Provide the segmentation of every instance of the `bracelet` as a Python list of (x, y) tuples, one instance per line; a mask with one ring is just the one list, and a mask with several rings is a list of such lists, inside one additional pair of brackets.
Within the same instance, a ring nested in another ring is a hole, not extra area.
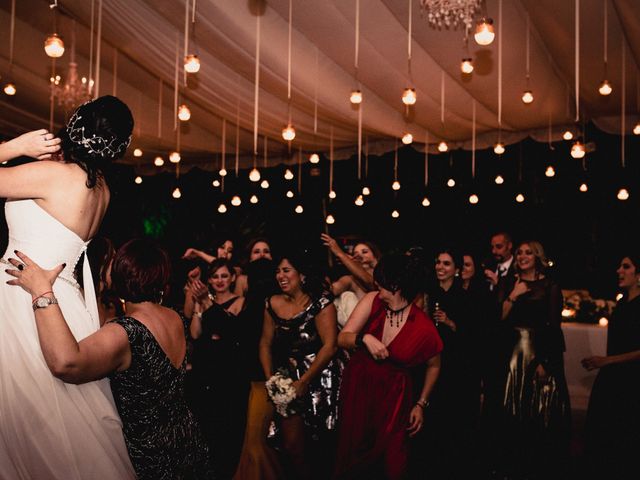
[(203, 315), (202, 312), (195, 312), (191, 315), (201, 319)]
[(515, 299), (510, 296), (508, 296), (504, 301), (514, 304), (512, 303), (515, 303), (516, 299)]
[(32, 299), (32, 304), (34, 304), (38, 298), (40, 298), (48, 294), (52, 294), (55, 292), (51, 291), (47, 291), (42, 294), (37, 296)]
[(358, 347), (364, 346), (364, 340), (363, 342), (364, 334), (362, 333), (357, 333), (355, 339), (355, 346)]
[(428, 401), (420, 400), (420, 399), (416, 402), (416, 406), (418, 406), (422, 409), (424, 410), (429, 404), (429, 402)]

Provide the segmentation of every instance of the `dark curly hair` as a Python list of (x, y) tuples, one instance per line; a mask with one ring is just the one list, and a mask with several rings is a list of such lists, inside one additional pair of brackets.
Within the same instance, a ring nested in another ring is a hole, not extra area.
[(283, 260), (287, 260), (300, 275), (304, 275), (305, 279), (301, 286), (302, 291), (308, 295), (314, 300), (323, 296), (331, 296), (330, 287), (320, 268), (308, 259), (306, 252), (301, 252), (294, 251), (280, 256), (275, 265), (279, 265)]
[[(61, 149), (64, 154), (64, 161), (68, 163), (74, 163), (81, 167), (87, 174), (86, 184), (88, 188), (93, 188), (108, 169), (112, 161), (124, 156), (134, 125), (133, 117), (130, 110), (125, 103), (113, 96), (105, 95), (78, 107), (65, 127), (60, 130), (57, 135), (61, 140)], [(108, 144), (112, 148), (101, 148)]]
[(412, 301), (423, 289), (425, 273), (424, 261), (416, 256), (393, 254), (383, 256), (374, 269), (374, 279), (379, 286), (394, 293), (399, 291), (401, 296), (408, 301)]

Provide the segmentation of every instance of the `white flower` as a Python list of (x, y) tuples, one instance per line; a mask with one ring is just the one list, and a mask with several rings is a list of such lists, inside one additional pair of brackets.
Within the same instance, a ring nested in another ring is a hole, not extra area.
[(296, 392), (291, 378), (285, 376), (280, 372), (278, 372), (268, 379), (265, 385), (270, 398), (276, 408), (276, 410), (281, 416), (286, 417), (291, 413), (295, 413), (290, 406), (291, 402), (296, 398)]

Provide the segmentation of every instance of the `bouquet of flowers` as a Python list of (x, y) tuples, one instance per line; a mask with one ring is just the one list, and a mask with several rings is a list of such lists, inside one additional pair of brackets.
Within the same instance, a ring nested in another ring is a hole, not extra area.
[(279, 370), (267, 380), (265, 386), (270, 399), (276, 407), (276, 411), (283, 417), (288, 417), (289, 415), (297, 413), (295, 407), (296, 392), (293, 386), (293, 379), (287, 376), (285, 372)]

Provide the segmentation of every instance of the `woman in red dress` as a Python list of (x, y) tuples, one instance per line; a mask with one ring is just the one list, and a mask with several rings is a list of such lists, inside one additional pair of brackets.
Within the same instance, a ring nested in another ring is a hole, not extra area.
[[(336, 477), (341, 479), (372, 478), (400, 479), (406, 475), (409, 437), (414, 436), (423, 427), (423, 411), (439, 374), (442, 343), (433, 323), (426, 314), (412, 303), (420, 287), (424, 269), (409, 256), (389, 256), (382, 258), (373, 274), (380, 291), (366, 294), (358, 304), (338, 338), (338, 346), (355, 350), (344, 372), (340, 398), (340, 421), (337, 450)], [(413, 367), (427, 366), (422, 388), (415, 402), (411, 372)]]

